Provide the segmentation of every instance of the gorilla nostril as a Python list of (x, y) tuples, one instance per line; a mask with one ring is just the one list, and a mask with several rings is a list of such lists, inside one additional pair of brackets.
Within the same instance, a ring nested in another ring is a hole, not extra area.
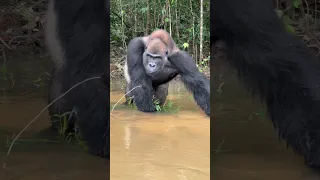
[(149, 66), (153, 68), (157, 65), (154, 63), (149, 63)]

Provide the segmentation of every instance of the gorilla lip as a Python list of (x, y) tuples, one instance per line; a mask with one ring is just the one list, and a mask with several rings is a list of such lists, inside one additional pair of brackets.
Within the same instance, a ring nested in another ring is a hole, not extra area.
[(147, 70), (148, 75), (151, 77), (153, 77), (157, 75), (159, 73), (157, 71), (153, 71)]

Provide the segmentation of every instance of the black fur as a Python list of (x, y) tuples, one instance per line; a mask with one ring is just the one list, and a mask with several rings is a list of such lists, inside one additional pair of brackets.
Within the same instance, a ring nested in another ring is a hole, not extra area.
[[(76, 110), (77, 124), (79, 125), (80, 131), (88, 145), (90, 153), (104, 157), (109, 157), (109, 123), (110, 119), (109, 70), (109, 11), (109, 1), (103, 0), (53, 0), (57, 18), (57, 25), (56, 29), (61, 48), (64, 54), (61, 67), (57, 62), (54, 72), (49, 95), (49, 101), (66, 91), (74, 85), (88, 78), (99, 76), (103, 78), (94, 80), (88, 81), (71, 91), (63, 100), (65, 103), (60, 106), (63, 112), (72, 110)], [(50, 110), (50, 115), (59, 111), (58, 106), (54, 106)], [(54, 128), (59, 128), (59, 124), (53, 124)]]
[(142, 86), (133, 90), (127, 94), (127, 102), (130, 97), (134, 97), (134, 102), (139, 110), (145, 112), (155, 112), (156, 110), (153, 100), (158, 99), (160, 100), (160, 106), (165, 102), (168, 92), (168, 84), (165, 84), (173, 79), (177, 75), (177, 71), (171, 65), (167, 63), (163, 69), (156, 76), (152, 77), (148, 76), (144, 68), (143, 61), (143, 54), (145, 50), (145, 46), (141, 38), (138, 37), (133, 39), (129, 42), (127, 54), (127, 60), (128, 72), (131, 82), (127, 84), (126, 93), (138, 86)]
[(132, 91), (125, 96), (130, 97), (134, 97), (134, 102), (139, 110), (145, 112), (152, 112), (156, 111), (155, 104), (154, 106), (153, 100), (154, 90), (152, 86), (152, 81), (151, 77), (146, 75), (143, 64), (143, 54), (145, 50), (145, 46), (141, 38), (134, 38), (129, 42), (128, 46), (127, 55), (127, 59), (128, 73), (130, 77), (130, 82), (126, 88), (126, 93), (132, 90)]
[(197, 103), (207, 115), (210, 115), (210, 82), (198, 69), (194, 61), (194, 60), (187, 52), (183, 51), (179, 51), (179, 52), (173, 54), (168, 58), (171, 63), (178, 71), (181, 77), (182, 82), (184, 83), (188, 90), (192, 92), (194, 98)]
[(192, 57), (184, 51), (180, 51), (169, 56), (167, 65), (159, 72), (157, 76), (152, 77), (148, 76), (144, 69), (143, 60), (143, 54), (145, 50), (145, 46), (141, 38), (133, 38), (128, 45), (127, 59), (128, 73), (131, 80), (129, 84), (127, 84), (126, 92), (128, 92), (135, 87), (142, 86), (133, 90), (127, 95), (127, 103), (129, 98), (134, 96), (133, 100), (139, 110), (145, 112), (152, 112), (156, 111), (153, 99), (160, 99), (160, 105), (164, 103), (168, 94), (168, 82), (170, 81), (179, 73), (183, 82), (186, 86), (193, 94), (194, 98), (200, 107), (204, 110), (207, 115), (210, 115), (210, 85), (209, 81), (198, 69)]
[(168, 60), (165, 64), (165, 65), (162, 70), (158, 73), (157, 74), (157, 75), (152, 77), (152, 85), (155, 87), (160, 86), (158, 85), (164, 84), (170, 81), (178, 75), (178, 73), (177, 71)]
[(211, 25), (213, 29), (211, 40), (222, 40), (226, 42), (228, 50), (228, 59), (232, 65), (238, 70), (239, 75), (253, 94), (258, 94), (267, 106), (268, 113), (273, 123), (281, 138), (287, 141), (287, 144), (297, 153), (304, 156), (307, 164), (313, 167), (320, 167), (320, 108), (319, 85), (320, 81), (319, 72), (319, 67), (320, 63), (303, 42), (297, 37), (288, 33), (280, 20), (274, 11), (274, 7), (271, 0), (211, 0)]

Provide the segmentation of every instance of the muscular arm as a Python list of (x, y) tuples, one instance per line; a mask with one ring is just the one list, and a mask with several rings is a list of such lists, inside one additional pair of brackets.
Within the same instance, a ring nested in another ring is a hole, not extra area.
[(178, 72), (176, 68), (172, 66), (172, 64), (168, 61), (167, 61), (164, 66), (164, 67), (156, 76), (152, 77), (152, 82), (153, 86), (160, 86), (158, 85), (164, 84), (170, 81), (178, 75)]
[(226, 42), (228, 49), (227, 53), (230, 64), (237, 69), (239, 77), (242, 79), (248, 89), (254, 95), (259, 95), (262, 101), (266, 104), (268, 115), (272, 121), (281, 138), (287, 141), (287, 144), (292, 147), (295, 152), (304, 156), (307, 163), (311, 166), (320, 167), (320, 115), (319, 110), (320, 106), (319, 87), (319, 75), (320, 63), (303, 42), (299, 38), (288, 33), (274, 11), (274, 7), (271, 1), (264, 0), (258, 1), (251, 1), (225, 0), (223, 1), (211, 1), (211, 11), (213, 23), (210, 24), (216, 29), (212, 32)]
[(196, 102), (207, 115), (210, 115), (210, 83), (208, 79), (199, 71), (193, 59), (187, 52), (183, 51), (180, 51), (173, 54), (168, 58), (171, 63), (178, 71), (181, 77), (182, 82), (183, 82), (189, 91), (191, 91), (193, 95)]
[(145, 46), (142, 40), (142, 38), (133, 38), (129, 43), (127, 53), (127, 59), (128, 73), (130, 77), (129, 90), (128, 88), (129, 91), (134, 88), (138, 86), (142, 86), (138, 88), (137, 88), (130, 92), (131, 93), (129, 94), (134, 96), (134, 102), (138, 109), (139, 110), (145, 112), (152, 112), (156, 111), (155, 106), (153, 103), (152, 98), (153, 93), (152, 82), (151, 77), (147, 76), (143, 66), (143, 61), (142, 59), (145, 48)]

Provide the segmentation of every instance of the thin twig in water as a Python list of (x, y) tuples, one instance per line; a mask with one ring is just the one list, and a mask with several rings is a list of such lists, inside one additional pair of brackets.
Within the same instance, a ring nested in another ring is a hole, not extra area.
[(219, 153), (222, 146), (225, 140), (223, 140), (220, 144), (216, 151), (215, 150), (215, 154)]
[(111, 111), (111, 115), (112, 117), (112, 112), (117, 104), (128, 94), (132, 91), (137, 88), (142, 87), (140, 84), (139, 86), (137, 86), (133, 88), (128, 92), (121, 97), (113, 107)]
[[(57, 98), (55, 99), (49, 104), (38, 113), (38, 115), (25, 126), (14, 139), (12, 142), (6, 155), (6, 159), (10, 153), (13, 146), (15, 142), (19, 137), (34, 121), (47, 109), (54, 103), (61, 98), (67, 94), (76, 87), (86, 82), (92, 80), (99, 79), (102, 77), (93, 77), (84, 80), (78, 83), (73, 86), (68, 90)], [(6, 163), (4, 160), (3, 168), (5, 169), (6, 167)]]

